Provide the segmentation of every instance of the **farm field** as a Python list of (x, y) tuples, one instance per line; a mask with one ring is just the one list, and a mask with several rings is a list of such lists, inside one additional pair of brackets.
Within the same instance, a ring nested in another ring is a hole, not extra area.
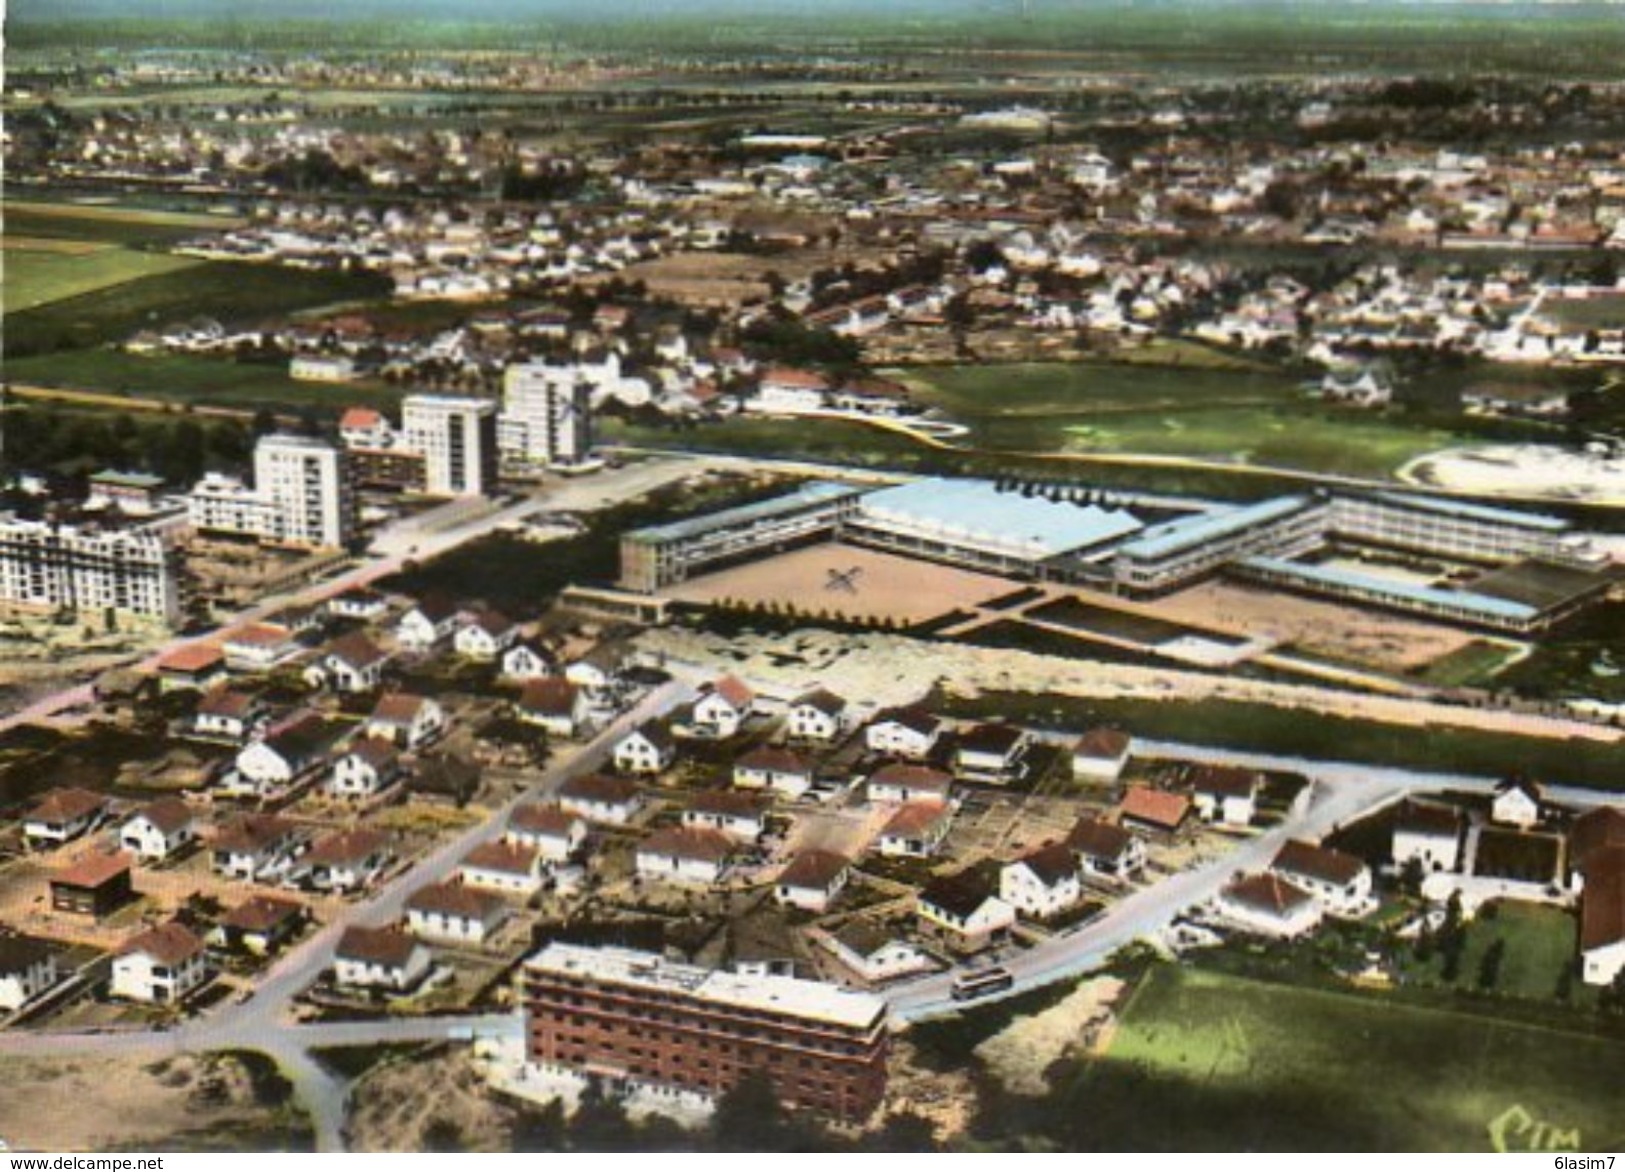
[(106, 245), (41, 238), (7, 236), (4, 249), (5, 313), (11, 314), (135, 280), (188, 268), (201, 262), (191, 259)]
[(1385, 477), (1416, 455), (1463, 443), (1455, 432), (1370, 414), (1336, 410), (1308, 401), (1297, 381), (1282, 373), (1254, 368), (1227, 369), (1215, 359), (1202, 366), (1188, 356), (1182, 364), (1041, 364), (916, 368), (906, 378), (924, 402), (935, 404), (972, 428), (971, 443), (991, 449), (1078, 454), (1131, 453), (1177, 456), (1358, 476)]
[(388, 291), (388, 283), (382, 277), (296, 270), (242, 262), (210, 261), (178, 270), (151, 274), (6, 315), (5, 352), (8, 364), (21, 357), (122, 342), (138, 331), (207, 316), (229, 323), (249, 321), (321, 305), (378, 296)]
[[(1619, 1040), (1352, 995), (1267, 984), (1195, 970), (1164, 967), (1153, 970), (1129, 1003), (1106, 1059), (1089, 1070), (1084, 1082), (1104, 1082), (1127, 1066), (1149, 1075), (1139, 1093), (1154, 1096), (1159, 1086), (1175, 1087), (1182, 1111), (1179, 1141), (1192, 1149), (1279, 1148), (1318, 1134), (1317, 1150), (1493, 1151), (1496, 1131), (1509, 1149), (1611, 1150), (1625, 1143), (1625, 1117), (1619, 1112), (1617, 1073), (1625, 1059), (1625, 1044)], [(1142, 1100), (1141, 1109), (1149, 1118), (1165, 1118), (1153, 1096)]]
[(78, 389), (155, 398), (179, 404), (233, 407), (254, 411), (263, 408), (341, 410), (352, 405), (391, 405), (404, 392), (381, 384), (328, 384), (291, 379), (285, 366), (238, 362), (223, 358), (186, 355), (141, 356), (114, 349), (82, 349), (7, 360), (7, 377), (18, 384)]

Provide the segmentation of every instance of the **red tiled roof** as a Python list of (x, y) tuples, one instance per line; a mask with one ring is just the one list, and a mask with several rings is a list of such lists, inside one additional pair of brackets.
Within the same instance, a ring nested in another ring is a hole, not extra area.
[(394, 928), (372, 928), (353, 926), (345, 930), (335, 949), (335, 958), (359, 961), (389, 967), (402, 967), (408, 963), (414, 951), (421, 946), (413, 937)]
[(531, 834), (563, 837), (568, 835), (571, 827), (580, 821), (577, 815), (571, 814), (555, 803), (526, 803), (515, 808), (509, 819), (509, 829)]
[(561, 677), (545, 677), (527, 681), (519, 697), (518, 706), (524, 711), (545, 716), (568, 716), (574, 712), (579, 690), (576, 685)]
[(1098, 759), (1115, 760), (1121, 757), (1129, 749), (1131, 742), (1130, 736), (1120, 730), (1102, 727), (1093, 729), (1083, 735), (1074, 746), (1074, 754)]
[(1125, 795), (1120, 808), (1122, 817), (1131, 819), (1163, 829), (1172, 830), (1177, 829), (1189, 815), (1191, 807), (1189, 799), (1182, 795), (1143, 786), (1131, 786)]
[(810, 768), (800, 756), (789, 750), (776, 746), (762, 745), (740, 756), (735, 762), (736, 768), (769, 772), (803, 775), (810, 775)]
[(489, 841), (476, 846), (461, 860), (464, 867), (516, 875), (529, 875), (535, 872), (538, 853), (534, 848), (498, 841)]
[(1282, 847), (1271, 864), (1271, 870), (1284, 872), (1290, 875), (1300, 875), (1344, 886), (1354, 881), (1365, 868), (1365, 864), (1355, 856), (1333, 849), (1324, 848), (1299, 840), (1291, 840)]
[(172, 966), (183, 962), (203, 952), (203, 942), (187, 928), (178, 922), (171, 922), (144, 931), (124, 942), (118, 950), (117, 955), (124, 956), (143, 953), (164, 964)]
[(53, 884), (81, 888), (99, 888), (122, 873), (128, 873), (131, 867), (131, 858), (126, 852), (115, 852), (111, 854), (95, 854), (89, 855), (72, 865), (54, 873), (49, 881)]
[(916, 791), (926, 791), (946, 796), (952, 787), (952, 778), (946, 773), (925, 766), (897, 763), (882, 766), (867, 779), (870, 786), (884, 785)]
[(849, 858), (835, 852), (814, 848), (801, 851), (782, 870), (777, 881), (781, 885), (797, 888), (827, 892), (851, 865)]
[(79, 787), (64, 787), (48, 791), (25, 815), (25, 821), (36, 821), (52, 823), (78, 820), (104, 810), (108, 800), (102, 795)]
[(637, 846), (637, 854), (648, 854), (717, 863), (725, 861), (735, 850), (735, 843), (721, 832), (709, 829), (678, 826), (656, 831)]
[(362, 861), (388, 850), (390, 846), (390, 837), (386, 832), (365, 828), (359, 828), (354, 830), (333, 832), (320, 838), (303, 857), (304, 861), (313, 865), (335, 866)]
[(291, 919), (302, 916), (305, 910), (303, 905), (296, 901), (263, 895), (256, 895), (226, 913), (219, 921), (221, 925), (246, 932), (266, 932)]
[(726, 675), (717, 680), (714, 685), (714, 692), (737, 709), (743, 709), (754, 701), (754, 693), (750, 687), (733, 675)]
[(162, 657), (157, 665), (159, 672), (196, 673), (220, 665), (225, 657), (218, 645), (195, 643), (180, 647)]
[(1234, 767), (1202, 765), (1195, 768), (1190, 775), (1194, 792), (1212, 795), (1216, 797), (1253, 797), (1262, 781), (1262, 776), (1257, 771)]
[(371, 720), (399, 724), (410, 724), (428, 703), (426, 697), (404, 692), (395, 692), (381, 697), (375, 706), (370, 718)]
[(931, 802), (918, 802), (901, 806), (886, 824), (881, 834), (887, 837), (912, 837), (939, 827), (951, 818), (951, 811), (947, 805)]
[(166, 797), (154, 801), (138, 810), (129, 821), (139, 818), (144, 818), (160, 831), (167, 834), (180, 830), (191, 823), (195, 817), (194, 811), (182, 799), (175, 797)]
[(1278, 917), (1312, 901), (1312, 896), (1295, 885), (1273, 874), (1259, 874), (1234, 881), (1225, 887), (1224, 894), (1228, 900)]
[(1066, 841), (1071, 850), (1078, 854), (1095, 859), (1117, 859), (1133, 842), (1133, 834), (1118, 826), (1094, 819), (1085, 818), (1078, 821), (1071, 830)]
[(440, 884), (419, 889), (407, 899), (407, 909), (466, 919), (487, 920), (505, 906), (499, 897), (478, 890), (455, 884)]

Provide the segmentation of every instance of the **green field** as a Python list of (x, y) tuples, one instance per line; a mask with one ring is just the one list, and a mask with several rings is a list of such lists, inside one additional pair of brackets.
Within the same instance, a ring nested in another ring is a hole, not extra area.
[(69, 350), (6, 361), (7, 377), (19, 384), (89, 390), (163, 399), (178, 404), (211, 405), (255, 410), (262, 408), (297, 410), (307, 408), (336, 411), (355, 405), (392, 405), (404, 391), (382, 384), (329, 384), (295, 380), (288, 376), (286, 363), (264, 364), (190, 355), (135, 355), (116, 349)]
[(1528, 656), (1498, 672), (1495, 683), (1522, 695), (1548, 699), (1589, 697), (1607, 702), (1625, 702), (1625, 603), (1607, 602), (1589, 609), (1544, 637)]
[(84, 251), (68, 251), (14, 244), (9, 237), (4, 252), (4, 310), (7, 315), (144, 278), (188, 268), (201, 262), (192, 259), (115, 247), (94, 248)]
[(1063, 695), (985, 691), (973, 698), (939, 690), (928, 700), (932, 711), (965, 719), (999, 718), (1040, 728), (1074, 731), (1102, 724), (1121, 726), (1137, 736), (1295, 756), (1367, 763), (1392, 767), (1502, 777), (1512, 762), (1528, 776), (1604, 790), (1625, 790), (1625, 743), (1535, 737), (1454, 727), (1430, 726), (1423, 733), (1415, 728), (1231, 700), (1164, 701), (1132, 699), (1082, 699)]
[[(1309, 1144), (1312, 1150), (1494, 1151), (1493, 1130), (1510, 1150), (1613, 1150), (1625, 1142), (1625, 1113), (1620, 1110), (1618, 1072), (1625, 1067), (1625, 1044), (1614, 1039), (1393, 1002), (1376, 997), (1282, 986), (1189, 969), (1155, 968), (1132, 997), (1106, 1059), (1091, 1066), (1079, 1083), (1080, 1102), (1127, 1069), (1143, 1081), (1140, 1106), (1145, 1119), (1125, 1125), (1138, 1133), (1157, 1121), (1172, 1134), (1150, 1143), (1192, 1150), (1278, 1149)], [(1168, 1113), (1154, 1095), (1160, 1086), (1182, 1110)]]
[(181, 270), (155, 274), (6, 315), (4, 345), (7, 364), (20, 357), (122, 342), (136, 332), (207, 316), (227, 324), (251, 322), (321, 305), (380, 296), (388, 292), (388, 282), (383, 277), (297, 270), (242, 262), (210, 261)]
[(1181, 351), (1182, 364), (1098, 363), (915, 368), (907, 377), (922, 399), (972, 427), (970, 442), (988, 449), (1079, 454), (1132, 453), (1179, 457), (1381, 478), (1416, 455), (1461, 443), (1464, 437), (1449, 430), (1416, 424), (1397, 416), (1330, 408), (1307, 399), (1299, 381), (1282, 372), (1248, 366), (1228, 368), (1217, 359), (1201, 363)]
[[(1492, 990), (1506, 995), (1550, 1002), (1574, 971), (1577, 943), (1577, 917), (1570, 911), (1552, 906), (1512, 901), (1505, 901), (1487, 905), (1467, 925), (1455, 984), (1468, 990), (1477, 987), (1484, 955), (1498, 939), (1504, 951)], [(1444, 984), (1444, 958), (1436, 953), (1424, 962), (1413, 959), (1406, 980)], [(1586, 989), (1575, 980), (1570, 987), (1570, 996)]]
[(1483, 639), (1475, 639), (1431, 662), (1418, 674), (1418, 678), (1427, 683), (1443, 687), (1487, 686), (1493, 684), (1497, 672), (1521, 652), (1517, 646)]
[(7, 200), (5, 207), (4, 229), (6, 237), (29, 237), (112, 244), (128, 247), (147, 247), (171, 245), (239, 222), (232, 217), (169, 212), (152, 209), (79, 204)]

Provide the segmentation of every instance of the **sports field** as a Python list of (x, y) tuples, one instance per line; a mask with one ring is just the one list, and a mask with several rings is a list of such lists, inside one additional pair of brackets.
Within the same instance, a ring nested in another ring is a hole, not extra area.
[[(1625, 1111), (1621, 1110), (1619, 1072), (1625, 1069), (1625, 1042), (1583, 1032), (1579, 1023), (1573, 1032), (1356, 995), (1277, 985), (1190, 969), (1155, 968), (1130, 1000), (1105, 1062), (1091, 1072), (1095, 1080), (1111, 1079), (1115, 1069), (1132, 1066), (1153, 1076), (1146, 1086), (1178, 1085), (1196, 1145), (1271, 1148), (1284, 1129), (1298, 1136), (1321, 1132), (1325, 1149), (1427, 1151), (1549, 1150), (1608, 1151), (1625, 1144)], [(1203, 1118), (1190, 1112), (1196, 1089), (1209, 1096), (1215, 1112), (1274, 1103), (1277, 1110)], [(1145, 1100), (1142, 1110), (1157, 1118), (1159, 1103)]]
[(715, 603), (731, 600), (738, 603), (780, 604), (807, 615), (829, 614), (855, 618), (893, 618), (913, 624), (1010, 593), (1012, 583), (1007, 579), (836, 543), (811, 546), (707, 574), (663, 590), (662, 594), (681, 601)]

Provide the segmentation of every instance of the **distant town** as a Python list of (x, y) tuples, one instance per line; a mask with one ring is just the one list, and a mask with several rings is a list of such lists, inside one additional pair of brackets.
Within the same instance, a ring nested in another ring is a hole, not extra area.
[[(628, 45), (575, 32), (534, 51), (168, 46), (104, 54), (84, 22), (25, 19), (6, 59), (5, 327), (0, 443), (0, 1138), (14, 1150), (1604, 1150), (1622, 1143), (1616, 1077), (1625, 1056), (1625, 414), (1625, 85), (1582, 69), (1584, 4), (1555, 35), (1574, 74), (1372, 69), (1346, 44), (1345, 68), (1273, 67), (1266, 37), (1228, 64), (1129, 68), (1082, 49), (933, 51), (886, 33), (836, 53)], [(62, 1094), (109, 1105), (71, 1120), (40, 1105)]]

